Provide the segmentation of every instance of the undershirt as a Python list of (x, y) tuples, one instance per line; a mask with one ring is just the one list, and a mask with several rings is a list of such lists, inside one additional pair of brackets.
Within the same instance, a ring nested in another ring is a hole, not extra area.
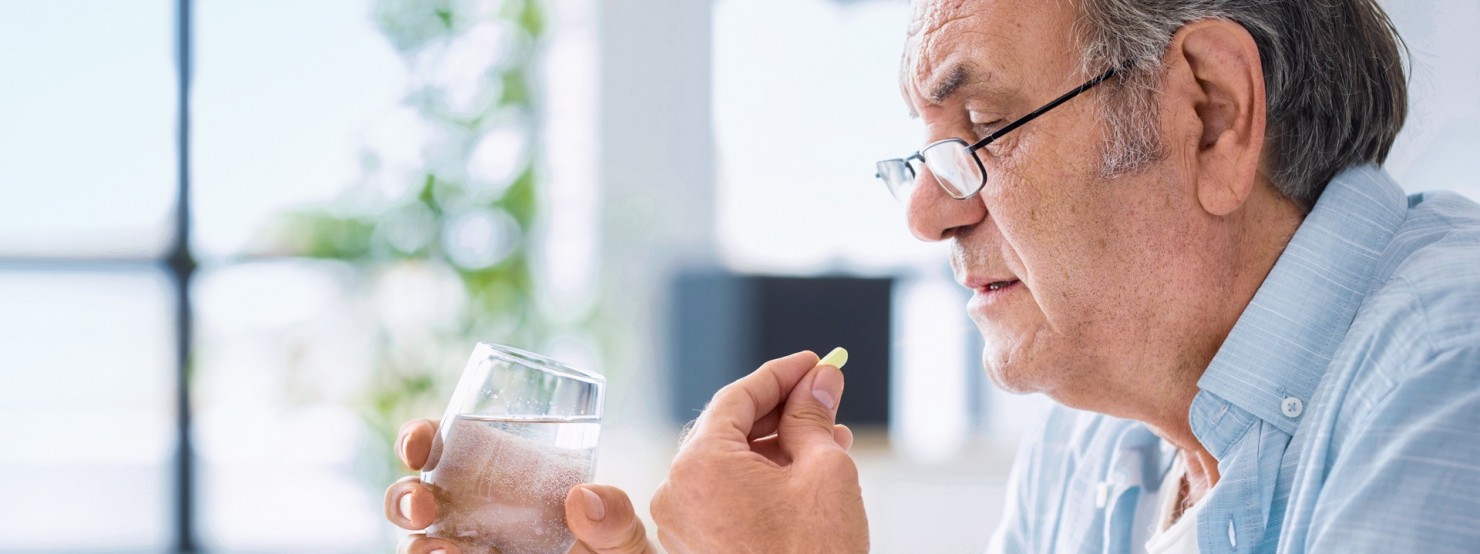
[(1197, 518), (1204, 504), (1201, 500), (1183, 512), (1175, 522), (1171, 521), (1181, 498), (1182, 483), (1186, 476), (1186, 467), (1182, 455), (1178, 454), (1161, 487), (1161, 494), (1156, 527), (1146, 543), (1146, 554), (1178, 554), (1199, 552), (1197, 540)]

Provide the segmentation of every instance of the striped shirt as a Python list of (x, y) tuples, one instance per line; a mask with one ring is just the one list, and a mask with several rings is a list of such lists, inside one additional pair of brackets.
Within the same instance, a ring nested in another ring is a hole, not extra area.
[[(1342, 172), (1327, 187), (1201, 377), (1189, 415), (1192, 432), (1218, 461), (1221, 479), (1207, 495), (1197, 521), (1198, 546), (1203, 553), (1480, 552), (1480, 206), (1451, 192), (1408, 196), (1381, 170), (1367, 165)], [(1138, 422), (1056, 407), (1041, 430), (1020, 450), (1010, 483), (1003, 522), (992, 539), (991, 552), (1141, 553), (1156, 511), (1157, 490), (1172, 464), (1174, 450)]]

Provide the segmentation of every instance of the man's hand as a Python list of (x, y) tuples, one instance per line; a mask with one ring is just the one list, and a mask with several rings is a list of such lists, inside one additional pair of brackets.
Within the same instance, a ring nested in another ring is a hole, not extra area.
[[(574, 554), (647, 554), (654, 551), (626, 493), (617, 488), (603, 485), (582, 484), (570, 489), (566, 495), (564, 508), (566, 521), (577, 541), (570, 552)], [(408, 476), (391, 485), (386, 492), (385, 511), (388, 520), (405, 529), (417, 531), (425, 529), (438, 519), (438, 507), (431, 491), (415, 476)], [(404, 424), (397, 440), (397, 454), (410, 470), (417, 471), (426, 465), (437, 430), (437, 421), (415, 420)], [(415, 533), (402, 542), (398, 550), (399, 554), (428, 554), (441, 549), (446, 554), (460, 554), (459, 549), (452, 542)]]
[(670, 553), (777, 552), (868, 552), (868, 529), (855, 465), (846, 450), (852, 443), (852, 432), (834, 422), (843, 387), (843, 374), (835, 367), (819, 366), (816, 354), (804, 352), (766, 363), (755, 372), (720, 390), (687, 436), (664, 483), (656, 493), (651, 506), (660, 541)]

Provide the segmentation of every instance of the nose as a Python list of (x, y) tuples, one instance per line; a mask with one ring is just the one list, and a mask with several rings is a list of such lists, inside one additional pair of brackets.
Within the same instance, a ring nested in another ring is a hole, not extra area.
[(987, 216), (987, 209), (980, 194), (964, 199), (951, 198), (924, 167), (915, 177), (915, 181), (907, 201), (907, 219), (912, 234), (921, 240), (929, 242), (941, 241), (951, 237), (957, 229), (981, 222)]

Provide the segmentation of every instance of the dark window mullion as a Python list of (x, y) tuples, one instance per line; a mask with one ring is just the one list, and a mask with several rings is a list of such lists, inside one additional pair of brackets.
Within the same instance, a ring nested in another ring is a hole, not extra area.
[(164, 261), (172, 274), (176, 301), (176, 422), (177, 444), (174, 479), (175, 494), (174, 547), (175, 552), (189, 553), (197, 551), (194, 523), (194, 472), (191, 436), (191, 408), (189, 378), (189, 368), (191, 356), (193, 315), (189, 291), (196, 264), (190, 251), (190, 87), (193, 69), (192, 0), (175, 0), (175, 46), (177, 78), (177, 197), (174, 213), (174, 238)]

